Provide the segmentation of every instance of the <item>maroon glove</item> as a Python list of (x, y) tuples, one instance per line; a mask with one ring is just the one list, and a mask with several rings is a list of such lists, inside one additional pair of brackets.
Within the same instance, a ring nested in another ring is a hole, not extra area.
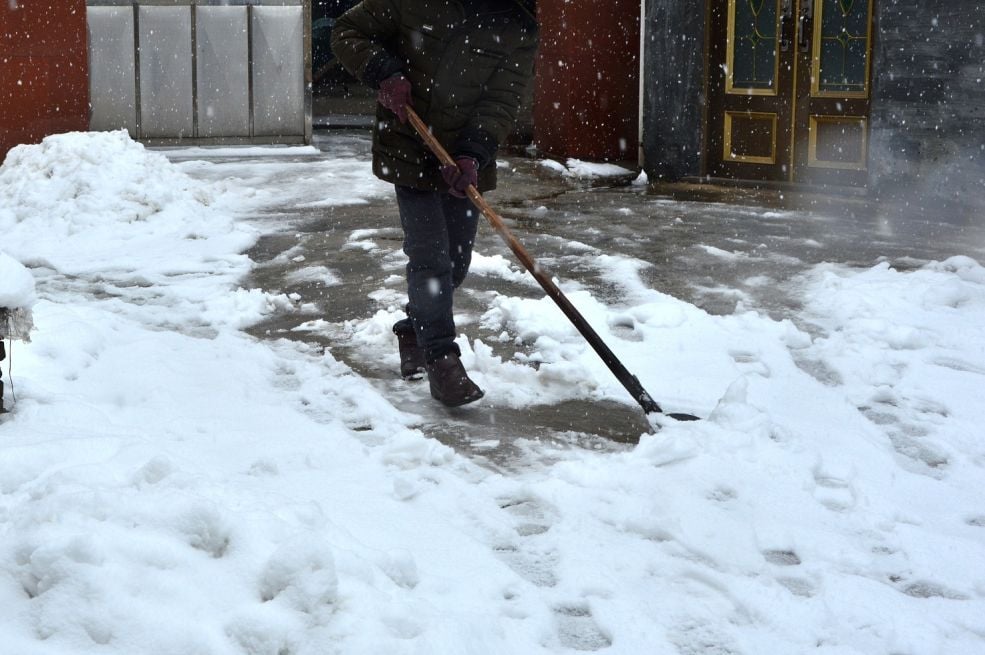
[(467, 197), (466, 191), (470, 185), (477, 186), (478, 182), (478, 162), (473, 158), (469, 156), (460, 156), (455, 159), (456, 165), (445, 165), (441, 167), (441, 173), (445, 181), (449, 187), (449, 193), (456, 197), (463, 198)]
[(406, 106), (412, 106), (411, 84), (404, 75), (396, 74), (381, 81), (378, 97), (378, 103), (396, 114), (401, 123), (405, 123), (407, 119)]

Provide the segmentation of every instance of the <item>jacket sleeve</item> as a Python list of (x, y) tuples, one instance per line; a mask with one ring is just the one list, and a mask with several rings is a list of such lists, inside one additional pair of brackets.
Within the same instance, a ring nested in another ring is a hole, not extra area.
[(465, 154), (473, 157), (484, 167), (494, 158), (499, 145), (509, 136), (515, 125), (521, 105), (531, 84), (537, 47), (537, 37), (535, 32), (524, 40), (523, 44), (506, 57), (483, 87), (483, 93), (467, 126), (460, 133), (453, 147), (454, 154)]
[(399, 0), (363, 0), (339, 18), (332, 32), (331, 41), (332, 51), (346, 70), (362, 82), (377, 89), (382, 81), (402, 69), (404, 63), (385, 48), (383, 44), (398, 34), (400, 23)]

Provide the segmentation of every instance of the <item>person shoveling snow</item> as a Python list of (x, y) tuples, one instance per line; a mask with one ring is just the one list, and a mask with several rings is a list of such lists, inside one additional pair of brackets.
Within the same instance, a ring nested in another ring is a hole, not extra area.
[[(461, 362), (453, 313), (453, 293), (466, 279), (480, 214), (464, 192), (472, 185), (483, 191), (496, 188), (496, 151), (514, 127), (521, 99), (531, 81), (537, 40), (533, 3), (516, 0), (491, 0), (467, 5), (468, 15), (463, 23), (456, 5), (415, 2), (396, 5), (382, 0), (365, 0), (341, 17), (333, 33), (332, 49), (344, 67), (364, 83), (379, 90), (379, 103), (374, 131), (373, 169), (378, 178), (394, 183), (407, 256), (408, 317), (393, 325), (401, 355), (401, 375), (406, 379), (420, 378), (426, 370), (432, 396), (449, 407), (477, 402), (485, 393), (469, 378)], [(451, 144), (455, 164), (444, 165), (432, 157), (407, 121), (407, 106), (417, 107), (438, 138)], [(466, 57), (451, 57), (459, 51), (472, 53)]]

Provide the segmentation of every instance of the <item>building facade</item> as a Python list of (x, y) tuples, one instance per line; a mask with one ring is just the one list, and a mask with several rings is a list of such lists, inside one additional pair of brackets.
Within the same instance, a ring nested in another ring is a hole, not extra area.
[[(985, 3), (977, 0), (617, 0), (540, 0), (541, 45), (533, 97), (532, 135), (540, 151), (550, 156), (630, 162), (641, 160), (651, 181), (739, 181), (775, 187), (859, 188), (872, 195), (901, 199), (920, 196), (959, 198), (979, 205), (985, 172)], [(321, 52), (319, 37), (352, 1), (310, 3), (304, 0), (159, 0), (145, 5), (126, 0), (88, 0), (64, 0), (3, 0), (0, 13), (0, 158), (11, 146), (67, 130), (125, 128), (142, 140), (310, 141), (312, 60), (331, 78), (331, 52)], [(345, 99), (341, 111), (372, 112), (371, 92), (354, 104)]]
[(645, 4), (643, 86), (645, 167), (652, 180), (741, 179), (767, 184), (860, 187), (884, 196), (918, 192), (941, 196), (976, 193), (985, 182), (985, 5), (979, 0), (647, 0)]

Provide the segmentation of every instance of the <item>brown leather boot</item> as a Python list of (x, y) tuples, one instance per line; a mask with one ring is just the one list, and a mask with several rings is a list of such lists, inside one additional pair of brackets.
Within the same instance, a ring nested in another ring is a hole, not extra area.
[(396, 333), (400, 357), (400, 371), (401, 375), (404, 380), (419, 380), (423, 378), (425, 370), (425, 358), (424, 349), (419, 346), (417, 342), (416, 335), (412, 332), (408, 333), (404, 332)]
[(476, 401), (483, 397), (484, 393), (468, 376), (457, 353), (450, 352), (427, 364), (426, 368), (432, 397), (449, 407), (456, 407)]

